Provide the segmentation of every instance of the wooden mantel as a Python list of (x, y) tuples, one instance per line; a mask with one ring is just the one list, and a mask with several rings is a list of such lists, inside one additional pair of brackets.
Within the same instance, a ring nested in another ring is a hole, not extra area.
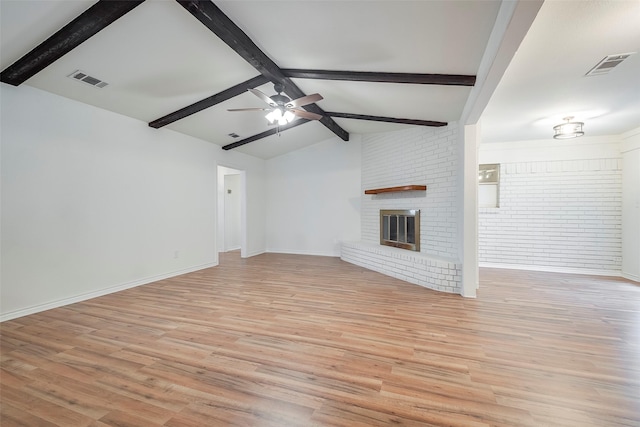
[(425, 191), (428, 187), (425, 185), (408, 185), (404, 186), (392, 187), (365, 190), (365, 194), (376, 194), (392, 192), (416, 191)]

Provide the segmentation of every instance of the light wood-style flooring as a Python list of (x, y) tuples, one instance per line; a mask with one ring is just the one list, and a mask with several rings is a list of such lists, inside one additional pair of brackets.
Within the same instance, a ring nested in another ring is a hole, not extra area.
[(1, 426), (199, 426), (523, 426), (640, 426), (640, 285), (622, 279), (535, 272), (483, 269), (478, 299), (438, 293), (345, 263), (337, 258), (272, 254), (242, 260), (237, 253), (221, 254), (221, 266), (1, 323)]

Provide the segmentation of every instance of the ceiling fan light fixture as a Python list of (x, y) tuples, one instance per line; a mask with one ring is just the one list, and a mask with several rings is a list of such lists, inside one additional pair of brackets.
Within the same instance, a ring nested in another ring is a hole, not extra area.
[(282, 113), (280, 109), (276, 108), (268, 113), (265, 117), (269, 122), (269, 123), (273, 124), (274, 122), (279, 121), (282, 117)]
[(269, 113), (265, 115), (265, 117), (268, 121), (270, 124), (274, 123), (275, 119), (274, 115), (274, 111), (270, 111)]
[(286, 123), (290, 123), (291, 122), (295, 119), (295, 115), (292, 111), (288, 110), (284, 113), (283, 117), (285, 121), (286, 119)]
[(584, 122), (574, 122), (570, 121), (575, 117), (570, 116), (564, 118), (565, 122), (557, 125), (553, 127), (555, 133), (553, 137), (555, 139), (567, 139), (576, 138), (584, 135), (583, 128)]
[(283, 89), (283, 84), (275, 84), (274, 88), (277, 94), (270, 97), (256, 89), (249, 88), (248, 91), (269, 105), (270, 109), (262, 108), (252, 108), (230, 109), (227, 111), (262, 111), (269, 110), (265, 117), (271, 125), (276, 124), (280, 126), (286, 125), (294, 121), (297, 116), (302, 117), (307, 120), (322, 120), (322, 115), (297, 108), (302, 107), (319, 101), (323, 99), (321, 95), (317, 93), (310, 95), (303, 96), (293, 100), (284, 95), (280, 95)]
[(281, 126), (285, 125), (291, 122), (295, 119), (295, 114), (289, 110), (285, 110), (284, 113), (282, 108), (276, 108), (270, 112), (264, 117), (269, 121), (270, 125), (276, 123)]

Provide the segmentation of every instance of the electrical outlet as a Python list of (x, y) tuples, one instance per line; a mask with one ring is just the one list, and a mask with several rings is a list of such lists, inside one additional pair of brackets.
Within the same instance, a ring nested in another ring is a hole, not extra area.
[(174, 252), (174, 259), (178, 259), (180, 255), (179, 251), (177, 250), (175, 251)]

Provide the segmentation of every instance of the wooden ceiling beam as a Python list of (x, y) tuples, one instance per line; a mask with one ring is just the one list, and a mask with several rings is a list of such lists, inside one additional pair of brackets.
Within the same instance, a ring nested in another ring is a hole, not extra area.
[(473, 86), (476, 80), (476, 76), (470, 75), (442, 74), (393, 73), (383, 72), (335, 71), (337, 70), (317, 70), (295, 69), (283, 69), (282, 71), (287, 77), (294, 78), (311, 79), (334, 80), (369, 82), (398, 83), (417, 84), (440, 85)]
[(394, 118), (386, 117), (365, 115), (357, 114), (334, 112), (326, 112), (326, 114), (332, 117), (352, 119), (372, 121), (413, 125), (434, 127), (438, 127), (447, 126), (448, 122), (432, 121), (413, 119)]
[(284, 126), (281, 126), (277, 128), (273, 128), (261, 133), (244, 139), (233, 143), (222, 146), (222, 150), (228, 150), (233, 149), (257, 140), (279, 133), (306, 123), (310, 121), (310, 120), (299, 118)]
[[(421, 126), (437, 127), (448, 126), (447, 122), (421, 120), (415, 119), (408, 119), (366, 115), (335, 112), (325, 112), (326, 115), (332, 117), (352, 119), (374, 121), (392, 123), (405, 124)], [(230, 144), (221, 147), (226, 151), (249, 143), (275, 134), (292, 128), (310, 121), (305, 119), (298, 119), (291, 123), (278, 129), (272, 129)]]
[[(214, 4), (208, 0), (175, 0), (190, 13), (264, 76), (274, 83), (280, 83), (284, 85), (284, 92), (289, 96), (295, 99), (305, 95), (282, 71), (265, 53), (261, 51), (249, 37)], [(349, 134), (327, 115), (315, 104), (309, 104), (303, 109), (322, 115), (321, 123), (344, 141), (349, 141)]]
[(85, 11), (50, 37), (0, 73), (0, 81), (16, 86), (21, 84), (72, 50), (115, 21), (141, 4), (145, 0), (100, 0)]
[(251, 79), (236, 85), (232, 87), (202, 100), (166, 115), (149, 123), (149, 127), (160, 128), (222, 102), (244, 93), (249, 89), (253, 89), (270, 81), (262, 74)]

